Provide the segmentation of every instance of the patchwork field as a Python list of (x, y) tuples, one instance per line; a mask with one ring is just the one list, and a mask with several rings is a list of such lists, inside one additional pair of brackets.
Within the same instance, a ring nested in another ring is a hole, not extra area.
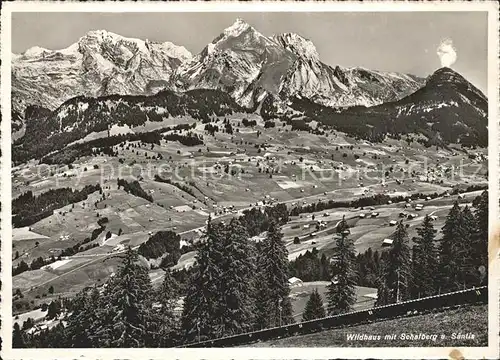
[[(97, 223), (106, 217), (103, 231), (76, 254), (64, 257), (39, 270), (27, 271), (14, 277), (13, 286), (22, 290), (27, 301), (46, 302), (42, 296), (52, 284), (55, 290), (54, 296), (73, 294), (84, 287), (102, 281), (115, 271), (118, 261), (114, 256), (123, 252), (128, 245), (136, 248), (157, 231), (170, 229), (181, 235), (184, 243), (188, 240), (196, 241), (208, 218), (224, 220), (237, 216), (247, 209), (280, 203), (292, 208), (322, 201), (349, 201), (378, 194), (408, 196), (415, 193), (428, 194), (451, 192), (456, 188), (487, 183), (486, 149), (465, 150), (457, 146), (438, 150), (427, 148), (416, 142), (388, 139), (382, 144), (357, 140), (344, 134), (329, 130), (323, 137), (307, 132), (291, 131), (290, 125), (264, 129), (262, 119), (255, 117), (258, 126), (246, 128), (240, 125), (243, 115), (228, 117), (236, 132), (230, 134), (220, 131), (211, 136), (204, 129), (205, 125), (198, 122), (192, 133), (203, 136), (203, 145), (186, 146), (177, 141), (162, 140), (154, 145), (133, 141), (112, 146), (116, 155), (83, 156), (70, 165), (48, 165), (31, 162), (12, 168), (13, 197), (31, 190), (35, 196), (54, 189), (67, 187), (78, 191), (87, 185), (101, 184), (102, 192), (91, 193), (85, 200), (58, 208), (52, 214), (29, 226), (14, 230), (13, 243), (14, 267), (23, 261), (29, 264), (35, 259), (57, 257), (64, 249), (78, 245), (102, 226)], [(400, 221), (400, 212), (415, 213), (415, 219), (405, 219), (411, 239), (426, 214), (436, 215), (435, 227), (441, 229), (447, 212), (458, 196), (414, 201), (425, 206), (419, 211), (402, 203), (380, 205), (373, 208), (340, 208), (312, 213), (304, 213), (292, 218), (282, 229), (290, 260), (314, 248), (328, 256), (335, 246), (335, 228), (345, 215), (357, 252), (381, 249), (383, 240), (395, 231), (390, 221)], [(117, 179), (136, 180), (153, 202), (127, 192), (122, 187), (118, 188)], [(194, 252), (183, 254), (174, 269), (190, 268), (194, 261)], [(460, 202), (469, 203), (481, 192), (470, 192)], [(157, 124), (149, 124), (142, 129), (134, 128), (135, 132), (162, 128)], [(161, 281), (162, 273), (152, 269), (151, 276), (155, 283)], [(87, 139), (100, 137), (104, 134), (93, 134)], [(380, 214), (376, 217), (368, 216), (375, 211)], [(300, 243), (293, 244), (297, 236)]]

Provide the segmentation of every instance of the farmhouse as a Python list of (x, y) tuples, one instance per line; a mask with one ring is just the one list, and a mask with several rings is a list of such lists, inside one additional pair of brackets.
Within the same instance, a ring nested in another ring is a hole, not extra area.
[(395, 240), (387, 238), (383, 240), (382, 245), (383, 246), (392, 246), (392, 245), (394, 241)]
[(298, 287), (303, 285), (303, 281), (300, 279), (296, 277), (290, 277), (292, 278), (288, 279), (288, 283), (290, 287)]

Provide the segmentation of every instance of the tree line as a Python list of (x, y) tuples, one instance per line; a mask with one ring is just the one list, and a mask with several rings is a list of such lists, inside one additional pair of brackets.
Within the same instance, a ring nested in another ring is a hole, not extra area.
[(479, 286), (487, 283), (488, 251), (488, 194), (485, 190), (475, 202), (477, 206), (474, 212), (467, 206), (461, 207), (456, 201), (448, 214), (442, 232), (442, 238), (437, 241), (433, 221), (430, 216), (426, 216), (421, 226), (417, 230), (418, 236), (413, 239), (414, 245), (411, 249), (406, 228), (401, 221), (393, 235), (393, 244), (388, 253), (387, 260), (383, 262), (378, 290), (377, 304), (381, 305), (401, 301)]
[(12, 200), (12, 214), (13, 212), (12, 223), (13, 227), (21, 227), (31, 225), (51, 215), (53, 211), (64, 206), (85, 200), (91, 193), (102, 190), (100, 184), (94, 185), (87, 185), (80, 190), (76, 190), (69, 188), (65, 188), (51, 189), (39, 195), (34, 195), (31, 190), (24, 193)]
[[(162, 138), (162, 134), (166, 132), (173, 132), (188, 131), (194, 128), (197, 124), (180, 124), (173, 126), (166, 127), (146, 132), (120, 134), (108, 136), (87, 141), (86, 142), (73, 144), (41, 158), (40, 163), (53, 164), (70, 164), (81, 157), (94, 155), (95, 156), (104, 153), (110, 154), (113, 150), (113, 147), (118, 145), (123, 149), (127, 141), (129, 143), (137, 141), (147, 144), (152, 144), (159, 145)], [(127, 149), (131, 146), (135, 148), (134, 144), (128, 144)], [(117, 156), (114, 152), (111, 156)], [(176, 134), (180, 137), (184, 135)]]
[[(260, 242), (253, 241), (242, 218), (234, 218), (228, 223), (213, 223), (209, 218), (203, 238), (194, 245), (196, 251), (194, 268), (188, 274), (181, 313), (177, 312), (179, 285), (168, 270), (158, 291), (153, 288), (146, 268), (139, 263), (137, 253), (129, 248), (122, 256), (122, 263), (116, 274), (104, 286), (87, 289), (78, 294), (67, 310), (65, 320), (51, 330), (43, 330), (32, 335), (14, 329), (17, 343), (23, 346), (62, 347), (165, 347), (241, 333), (262, 328), (284, 325), (293, 321), (288, 280), (290, 275), (287, 251), (279, 223), (274, 218), (268, 225), (266, 237)], [(473, 212), (467, 205), (462, 207), (456, 202), (449, 212), (443, 230), (443, 237), (438, 241), (431, 217), (427, 215), (413, 240), (414, 246), (410, 248), (407, 228), (401, 220), (392, 236), (393, 244), (385, 256), (379, 256), (378, 292), (377, 305), (389, 304), (409, 299), (481, 285), (487, 280), (487, 234), (488, 194), (485, 190), (474, 202), (476, 206)], [(354, 245), (345, 222), (338, 230), (332, 255), (328, 260), (328, 276), (330, 283), (327, 288), (325, 309), (320, 295), (316, 290), (311, 294), (303, 315), (304, 320), (351, 311), (356, 300), (355, 286), (359, 284), (358, 266)]]
[(138, 197), (140, 197), (150, 202), (153, 202), (153, 197), (149, 194), (141, 187), (140, 183), (136, 180), (129, 182), (127, 180), (118, 178), (117, 181), (118, 189), (122, 186), (124, 191)]
[[(240, 106), (227, 94), (219, 90), (198, 89), (186, 91), (180, 94), (170, 91), (161, 91), (152, 96), (112, 95), (95, 98), (80, 96), (68, 100), (57, 109), (39, 121), (28, 122), (25, 134), (13, 153), (13, 161), (18, 164), (34, 158), (39, 159), (52, 152), (61, 149), (73, 141), (83, 138), (88, 134), (94, 132), (107, 131), (112, 124), (134, 127), (142, 125), (148, 120), (158, 122), (170, 117), (189, 116), (194, 119), (203, 120), (215, 116), (224, 116), (239, 112), (245, 112), (250, 111)], [(79, 110), (82, 103), (88, 105), (83, 112)], [(59, 128), (71, 128), (71, 131), (60, 132)], [(160, 108), (168, 111), (159, 112)], [(64, 117), (58, 117), (64, 112)], [(113, 106), (112, 111), (109, 104)], [(83, 126), (73, 126), (79, 124)]]
[(409, 197), (400, 195), (396, 196), (392, 196), (385, 194), (376, 194), (371, 196), (363, 197), (349, 201), (336, 201), (331, 199), (327, 201), (320, 201), (306, 205), (297, 205), (290, 209), (290, 216), (297, 216), (303, 213), (309, 213), (332, 209), (339, 208), (346, 208), (351, 207), (355, 208), (388, 204), (389, 201), (395, 203), (407, 201), (408, 198), (412, 200), (425, 199), (428, 197), (433, 199), (447, 195), (456, 195), (469, 192), (487, 189), (487, 185), (471, 185), (464, 189), (455, 188), (451, 192), (433, 193), (428, 194), (420, 193), (412, 193)]

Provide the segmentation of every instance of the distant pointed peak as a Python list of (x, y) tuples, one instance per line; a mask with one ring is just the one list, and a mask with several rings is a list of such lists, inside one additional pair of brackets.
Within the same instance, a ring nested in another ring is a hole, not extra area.
[(224, 34), (228, 36), (237, 36), (241, 34), (244, 31), (250, 28), (250, 25), (247, 23), (241, 18), (237, 18), (235, 22), (230, 26), (228, 28), (224, 29)]

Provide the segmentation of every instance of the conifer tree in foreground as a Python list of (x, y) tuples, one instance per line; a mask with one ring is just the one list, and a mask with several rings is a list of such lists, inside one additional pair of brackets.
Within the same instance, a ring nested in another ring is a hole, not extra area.
[(256, 314), (258, 327), (263, 327), (278, 326), (291, 323), (293, 322), (291, 302), (289, 298), (290, 290), (288, 282), (289, 277), (288, 264), (288, 252), (282, 238), (281, 228), (275, 221), (271, 221), (266, 238), (262, 243), (259, 259), (259, 272), (257, 284), (258, 299), (256, 299), (256, 303), (257, 309)]
[(336, 228), (337, 233), (341, 234), (349, 229), (349, 227), (346, 220), (345, 219), (345, 214), (342, 219), (338, 224)]
[(157, 291), (157, 295), (156, 299), (158, 303), (159, 307), (155, 315), (157, 317), (159, 326), (158, 333), (160, 342), (158, 345), (161, 347), (170, 347), (174, 345), (175, 333), (177, 329), (177, 320), (174, 311), (177, 301), (179, 290), (179, 286), (176, 280), (172, 276), (170, 270), (166, 269), (164, 278), (160, 287)]
[(477, 232), (477, 226), (475, 217), (468, 206), (465, 206), (461, 213), (461, 230), (462, 238), (458, 245), (458, 251), (457, 256), (459, 261), (460, 277), (460, 282), (463, 288), (467, 288), (477, 284), (479, 276), (478, 268), (474, 261), (474, 242)]
[(323, 301), (319, 293), (316, 288), (311, 294), (309, 299), (306, 305), (302, 319), (302, 321), (307, 321), (311, 320), (325, 317), (325, 310), (323, 305)]
[(263, 257), (262, 255), (257, 258), (257, 266), (256, 273), (254, 279), (254, 321), (256, 329), (263, 329), (271, 327), (270, 322), (270, 303), (268, 291), (269, 289), (267, 285), (267, 279), (263, 270)]
[(98, 339), (96, 336), (97, 328), (100, 320), (99, 315), (99, 308), (104, 306), (98, 290), (94, 287), (93, 289), (81, 291), (72, 301), (70, 311), (71, 315), (67, 318), (66, 337), (67, 347), (80, 348), (85, 348), (98, 347)]
[(203, 238), (196, 244), (197, 253), (195, 257), (195, 270), (188, 282), (187, 291), (184, 302), (181, 324), (184, 341), (190, 342), (196, 340), (202, 340), (214, 337), (219, 333), (220, 329), (221, 310), (218, 306), (219, 302), (219, 293), (221, 286), (220, 281), (222, 275), (223, 241), (223, 226), (220, 224), (213, 224), (209, 217), (205, 234)]
[[(409, 245), (409, 241), (406, 229), (402, 221), (399, 223), (393, 236), (393, 244), (391, 249), (389, 250), (387, 260), (384, 261), (384, 272), (381, 281), (385, 284), (381, 284), (381, 294), (385, 299), (385, 303), (394, 303), (408, 299), (410, 295), (409, 291), (410, 291), (409, 285), (411, 280), (411, 257)], [(376, 303), (379, 305), (383, 305), (382, 300)]]
[(218, 305), (219, 312), (214, 313), (217, 321), (220, 315), (222, 330), (221, 331), (223, 335), (228, 335), (241, 333), (246, 331), (250, 331), (254, 322), (253, 315), (254, 309), (253, 305), (254, 287), (253, 277), (255, 274), (255, 266), (254, 251), (245, 227), (241, 223), (239, 219), (232, 219), (228, 225), (224, 234), (224, 245), (223, 258), (220, 262), (223, 270), (219, 288), (217, 289)]
[(327, 297), (328, 303), (328, 314), (332, 315), (349, 312), (356, 301), (356, 296), (355, 287), (357, 278), (356, 267), (356, 258), (354, 245), (352, 240), (348, 238), (344, 231), (336, 242), (336, 246), (335, 251), (331, 259), (331, 264), (332, 274), (331, 283), (328, 287)]
[(488, 257), (488, 218), (489, 214), (488, 209), (488, 192), (486, 189), (480, 196), (476, 198), (477, 206), (474, 214), (476, 221), (476, 233), (473, 238), (472, 253), (472, 260), (479, 272), (476, 285), (480, 285), (487, 283)]
[(460, 289), (461, 284), (460, 269), (460, 250), (463, 232), (462, 231), (462, 220), (461, 211), (458, 202), (455, 202), (448, 214), (442, 230), (443, 234), (439, 251), (439, 282), (440, 292), (453, 291)]
[(434, 228), (432, 220), (429, 215), (426, 215), (422, 224), (422, 226), (417, 229), (418, 237), (414, 238), (412, 269), (412, 291), (411, 289), (412, 298), (416, 298), (434, 295), (437, 293), (435, 278), (437, 269), (437, 251), (435, 243), (435, 236), (437, 231)]
[(20, 328), (19, 324), (16, 322), (13, 327), (12, 342), (12, 348), (25, 348), (26, 343), (25, 345), (24, 335), (23, 331)]
[(100, 347), (139, 347), (154, 346), (159, 337), (152, 331), (157, 327), (156, 320), (152, 315), (152, 298), (153, 290), (147, 269), (138, 263), (138, 254), (129, 247), (122, 258), (122, 263), (114, 277), (108, 282), (103, 294), (104, 308), (100, 310), (99, 318), (101, 319), (99, 328), (96, 335), (100, 338)]

